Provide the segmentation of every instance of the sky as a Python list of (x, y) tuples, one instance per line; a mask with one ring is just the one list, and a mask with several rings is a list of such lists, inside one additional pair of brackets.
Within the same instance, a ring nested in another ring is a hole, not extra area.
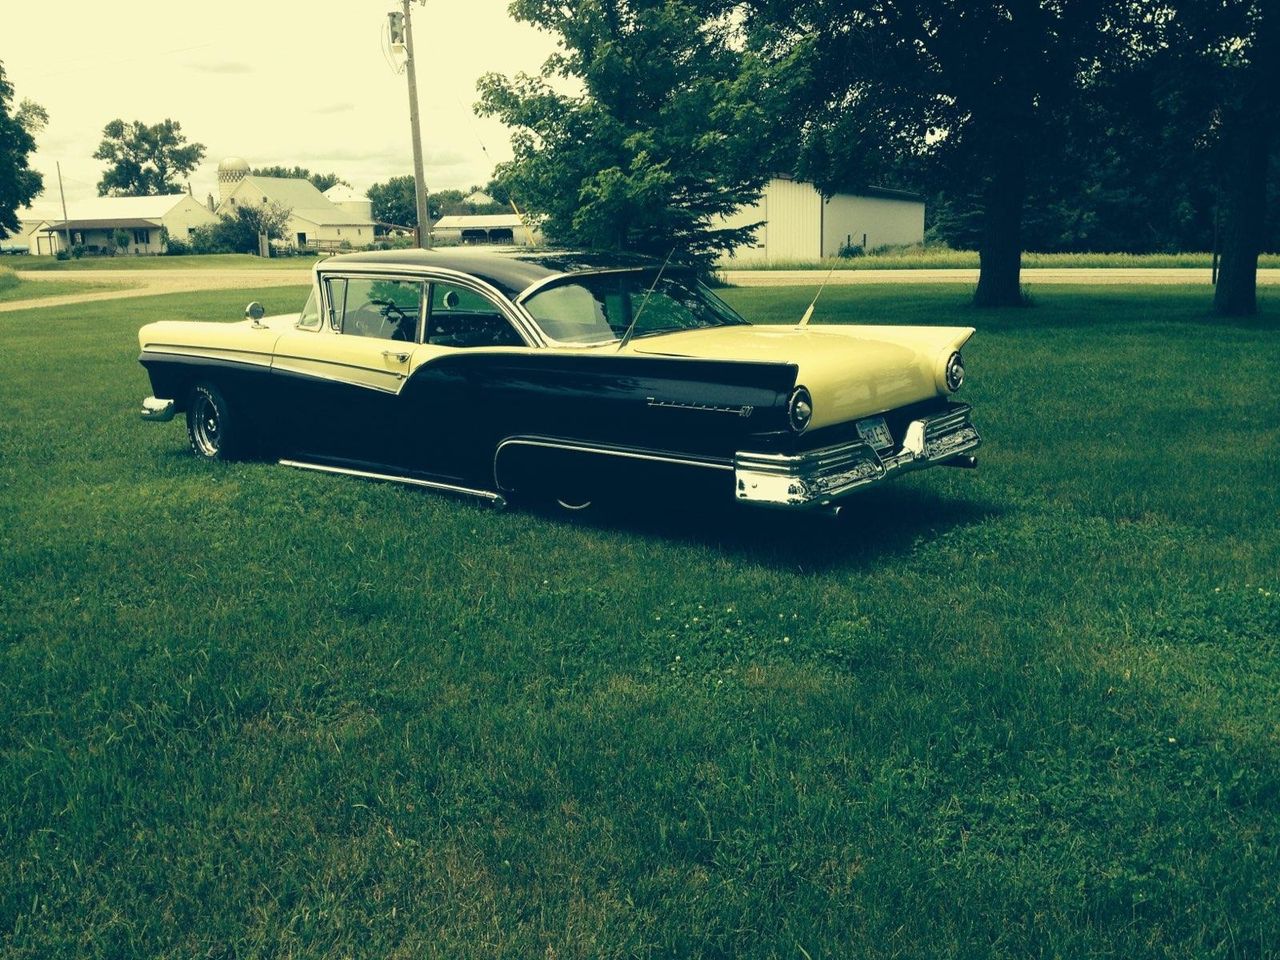
[[(30, 162), (44, 174), (45, 193), (32, 204), (36, 212), (58, 208), (56, 162), (60, 162), (67, 201), (94, 196), (105, 164), (91, 158), (109, 120), (178, 121), (188, 140), (205, 144), (205, 160), (189, 179), (196, 198), (217, 195), (216, 167), (222, 157), (241, 156), (254, 167), (279, 164), (337, 173), (360, 191), (391, 176), (413, 173), (406, 77), (388, 64), (382, 39), (387, 12), (402, 6), (394, 0), (223, 0), (198, 5), (187, 1), (130, 0), (122, 4), (68, 0), (56, 5), (5, 1), (0, 18), (0, 57), (18, 102), (28, 97), (43, 106), (51, 119)], [(432, 0), (412, 6), (426, 178), (430, 189), (462, 189), (488, 181), (495, 163), (511, 158), (509, 131), (498, 121), (473, 115), (477, 79), (487, 72), (536, 72), (556, 45), (549, 35), (509, 18), (506, 0)]]

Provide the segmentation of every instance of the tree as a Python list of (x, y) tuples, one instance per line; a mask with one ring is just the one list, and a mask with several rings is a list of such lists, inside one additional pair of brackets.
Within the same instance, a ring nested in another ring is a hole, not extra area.
[(1184, 20), (1190, 28), (1193, 57), (1208, 61), (1216, 80), (1217, 108), (1215, 119), (1218, 167), (1221, 172), (1221, 261), (1214, 297), (1214, 312), (1228, 317), (1256, 314), (1257, 260), (1266, 236), (1267, 182), (1280, 114), (1280, 13), (1266, 0), (1227, 1), (1209, 15), (1200, 7), (1185, 3)]
[(350, 185), (347, 181), (341, 178), (335, 173), (314, 173), (306, 168), (295, 166), (291, 168), (277, 165), (253, 168), (250, 175), (268, 177), (307, 179), (323, 193), (338, 184)]
[(510, 191), (506, 184), (496, 178), (489, 181), (482, 189), (505, 209), (510, 209), (511, 197)]
[(860, 187), (908, 169), (943, 169), (954, 191), (977, 196), (981, 212), (979, 243), (981, 269), (975, 302), (992, 306), (1021, 305), (1020, 266), (1024, 205), (1029, 179), (1039, 162), (1062, 148), (1063, 119), (1096, 65), (1127, 39), (1124, 0), (997, 0), (981, 3), (957, 3), (952, 0), (847, 0), (833, 5), (826, 0), (757, 0), (752, 45), (794, 77), (792, 114), (798, 118), (799, 171), (826, 191)]
[[(540, 0), (513, 0), (511, 15), (558, 35), (564, 50), (548, 59), (539, 77), (488, 75), (481, 79), (478, 112), (499, 118), (513, 129), (513, 160), (498, 167), (497, 176), (524, 209), (543, 218), (543, 231), (551, 241), (588, 247), (636, 250), (665, 257), (675, 247), (683, 257), (704, 263), (750, 240), (754, 224), (733, 228), (717, 225), (717, 219), (755, 201), (769, 174), (768, 135), (778, 109), (770, 103), (776, 85), (757, 57), (742, 50), (739, 22), (698, 6), (698, 0), (582, 0), (572, 5)], [(550, 78), (570, 80), (582, 93), (562, 93)]]
[[(367, 195), (371, 203), (372, 216), (375, 222), (413, 229), (417, 227), (417, 216), (415, 182), (413, 175), (394, 176), (384, 183), (376, 183), (369, 188)], [(428, 212), (433, 221), (443, 215), (438, 192), (432, 192), (429, 196)]]
[(42, 107), (26, 99), (11, 112), (10, 104), (14, 93), (13, 86), (6, 80), (2, 62), (0, 64), (0, 239), (15, 233), (19, 230), (17, 211), (26, 206), (43, 190), (42, 174), (29, 168), (29, 156), (36, 151), (35, 135), (40, 133), (49, 118)]
[(263, 205), (243, 204), (236, 206), (233, 212), (219, 213), (219, 221), (207, 227), (198, 228), (192, 243), (193, 252), (202, 253), (222, 252), (243, 253), (259, 253), (259, 234), (266, 234), (269, 239), (283, 239), (291, 210), (287, 207), (274, 202)]
[(189, 175), (205, 156), (205, 147), (198, 143), (188, 143), (179, 123), (168, 118), (151, 126), (138, 121), (125, 122), (115, 118), (104, 127), (103, 139), (92, 157), (108, 162), (108, 166), (98, 184), (99, 196), (144, 196), (181, 192), (176, 178)]
[(112, 232), (111, 237), (112, 248), (111, 251), (112, 257), (118, 252), (124, 252), (128, 247), (131, 239), (129, 233), (125, 230), (121, 229), (117, 229)]

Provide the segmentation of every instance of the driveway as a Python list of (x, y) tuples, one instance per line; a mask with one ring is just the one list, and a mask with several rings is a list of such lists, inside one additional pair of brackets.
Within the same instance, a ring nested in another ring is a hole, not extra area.
[[(1022, 283), (1029, 284), (1128, 285), (1133, 284), (1201, 284), (1207, 287), (1211, 284), (1211, 271), (1207, 268), (1029, 268), (1021, 271)], [(977, 285), (978, 269), (950, 269), (852, 269), (831, 271), (831, 285), (965, 283)], [(816, 286), (822, 283), (828, 271), (820, 270), (729, 270), (719, 273), (725, 281), (736, 286)], [(1258, 285), (1280, 285), (1280, 269), (1259, 269)]]
[[(17, 272), (22, 280), (126, 284), (129, 289), (103, 290), (0, 303), (0, 312), (203, 290), (250, 289), (273, 286), (303, 286), (311, 281), (310, 267), (258, 269), (197, 269), (62, 271)], [(1197, 268), (1040, 268), (1021, 271), (1024, 284), (1128, 285), (1135, 284), (1210, 284), (1210, 270)], [(922, 284), (955, 283), (977, 284), (978, 269), (852, 269), (831, 271), (831, 285), (870, 284)], [(731, 270), (721, 272), (722, 279), (734, 286), (818, 286), (828, 273), (822, 270)], [(1259, 269), (1258, 285), (1280, 285), (1280, 269)]]
[(310, 283), (311, 271), (309, 267), (296, 268), (244, 269), (190, 269), (55, 271), (17, 272), (20, 279), (36, 283), (48, 281), (121, 284), (129, 288), (123, 289), (90, 291), (0, 303), (0, 312), (146, 296), (206, 290), (249, 289), (278, 286), (301, 286)]

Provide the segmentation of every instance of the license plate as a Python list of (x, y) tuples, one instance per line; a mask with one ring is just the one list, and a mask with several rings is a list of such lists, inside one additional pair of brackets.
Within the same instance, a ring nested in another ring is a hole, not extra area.
[(893, 447), (893, 440), (884, 417), (874, 417), (857, 422), (856, 428), (861, 439), (876, 450)]

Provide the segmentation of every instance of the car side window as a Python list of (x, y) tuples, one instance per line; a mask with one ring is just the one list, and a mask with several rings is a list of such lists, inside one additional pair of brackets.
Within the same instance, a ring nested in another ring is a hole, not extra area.
[(428, 310), (426, 343), (452, 347), (523, 346), (524, 342), (496, 304), (481, 294), (464, 286), (443, 282), (433, 282)]
[(340, 333), (347, 335), (410, 342), (416, 341), (423, 286), (422, 282), (390, 278), (330, 278), (328, 285), (332, 324)]
[(296, 323), (298, 328), (312, 330), (319, 328), (321, 321), (320, 309), (316, 290), (314, 285)]

